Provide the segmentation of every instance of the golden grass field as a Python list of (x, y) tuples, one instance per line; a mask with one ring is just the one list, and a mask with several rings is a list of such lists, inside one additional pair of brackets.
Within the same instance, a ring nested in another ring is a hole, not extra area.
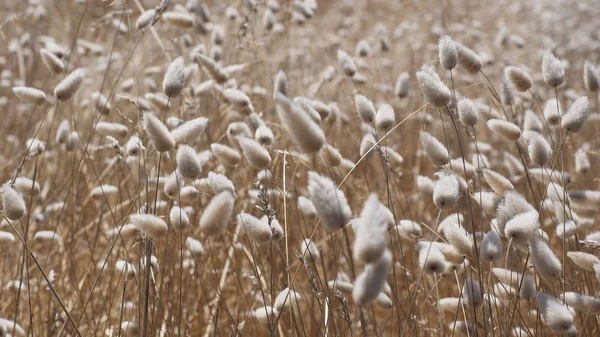
[(598, 186), (600, 57), (600, 5), (593, 0), (228, 0), (3, 0), (0, 6), (0, 116), (0, 176), (2, 200), (0, 228), (0, 337), (290, 336), (587, 336), (599, 336), (600, 228), (597, 224), (600, 193)]

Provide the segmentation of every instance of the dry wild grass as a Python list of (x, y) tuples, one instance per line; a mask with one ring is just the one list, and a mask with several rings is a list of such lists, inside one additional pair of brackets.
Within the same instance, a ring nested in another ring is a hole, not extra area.
[(4, 0), (2, 4), (0, 68), (2, 219), (0, 226), (0, 334), (30, 336), (599, 336), (600, 280), (597, 161), (599, 141), (598, 7), (594, 0), (493, 1), (483, 0), (368, 1), (264, 0), (216, 1), (150, 0)]

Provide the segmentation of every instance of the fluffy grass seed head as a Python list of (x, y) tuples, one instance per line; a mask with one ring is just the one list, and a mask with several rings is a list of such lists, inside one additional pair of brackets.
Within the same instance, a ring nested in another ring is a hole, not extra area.
[(2, 187), (2, 209), (6, 217), (10, 220), (16, 221), (22, 217), (26, 212), (27, 208), (24, 200), (21, 194), (11, 186), (5, 183)]
[(194, 179), (200, 176), (202, 172), (202, 167), (200, 161), (196, 152), (191, 146), (185, 145), (180, 145), (177, 151), (176, 158), (177, 165), (177, 169), (183, 177), (190, 179)]
[(464, 283), (462, 289), (462, 295), (464, 300), (468, 307), (473, 308), (478, 306), (483, 303), (483, 291), (478, 281), (471, 278), (467, 278)]
[(31, 87), (22, 86), (12, 87), (12, 92), (21, 100), (36, 106), (42, 105), (46, 100), (46, 94), (42, 91), (38, 89)]
[(242, 212), (237, 217), (238, 224), (242, 230), (246, 233), (250, 241), (258, 244), (262, 244), (266, 243), (270, 241), (272, 236), (272, 232), (270, 226), (265, 222), (257, 218), (250, 214)]
[(448, 210), (453, 209), (456, 205), (460, 195), (459, 184), (455, 175), (449, 174), (443, 174), (437, 182), (434, 188), (433, 197), (434, 204), (441, 210)]
[(376, 262), (367, 265), (361, 274), (356, 279), (354, 283), (354, 287), (352, 294), (355, 303), (359, 306), (363, 307), (371, 303), (377, 299), (385, 284), (393, 262), (391, 251), (386, 250)]
[(539, 292), (535, 296), (536, 302), (540, 313), (544, 319), (544, 321), (552, 331), (559, 333), (565, 333), (570, 329), (574, 322), (573, 316), (567, 307), (557, 299), (550, 295)]
[(499, 260), (502, 256), (502, 250), (503, 252), (502, 243), (500, 237), (495, 231), (490, 231), (485, 234), (480, 248), (480, 256), (484, 262), (493, 262)]
[(443, 35), (439, 40), (438, 45), (438, 50), (440, 63), (445, 70), (451, 70), (457, 66), (458, 60), (458, 52), (455, 44), (451, 37), (447, 35)]
[(188, 227), (190, 222), (189, 217), (185, 210), (177, 206), (173, 206), (170, 211), (169, 214), (169, 220), (173, 228), (180, 230)]
[(386, 132), (390, 130), (394, 126), (395, 122), (395, 113), (391, 105), (387, 104), (383, 104), (379, 108), (375, 117), (375, 124), (378, 129)]
[(408, 96), (409, 94), (410, 80), (410, 76), (407, 72), (403, 72), (399, 74), (395, 84), (394, 90), (394, 94), (398, 97), (400, 98), (404, 98)]
[(199, 222), (201, 232), (205, 233), (207, 235), (212, 236), (223, 232), (227, 227), (231, 218), (234, 206), (234, 199), (233, 194), (229, 191), (223, 191), (213, 197), (209, 203), (205, 208)]
[(466, 127), (472, 127), (477, 124), (480, 118), (479, 111), (474, 103), (470, 99), (462, 97), (457, 103), (458, 113), (459, 120), (462, 125)]
[(354, 258), (360, 262), (365, 263), (373, 263), (379, 260), (387, 246), (389, 219), (387, 215), (388, 211), (384, 205), (380, 202), (375, 193), (372, 193), (365, 203), (359, 218), (356, 221), (356, 236), (353, 250)]
[(530, 211), (517, 215), (507, 222), (504, 229), (504, 236), (514, 243), (518, 245), (522, 245), (528, 243), (533, 237), (536, 231), (540, 227), (539, 220), (539, 215), (537, 211)]
[(184, 59), (180, 56), (175, 59), (169, 66), (164, 76), (163, 83), (163, 91), (166, 96), (171, 98), (176, 97), (180, 94), (184, 87), (185, 82), (184, 65)]
[(580, 132), (583, 128), (590, 115), (588, 98), (586, 96), (582, 96), (573, 102), (566, 113), (562, 116), (561, 123), (561, 127), (565, 130), (571, 132), (576, 133)]
[(78, 68), (65, 77), (54, 89), (54, 94), (58, 100), (65, 102), (71, 99), (79, 89), (82, 85), (85, 74), (85, 70), (81, 68)]
[(374, 123), (376, 116), (376, 110), (374, 105), (370, 99), (358, 93), (355, 97), (355, 105), (357, 113), (364, 123)]
[(351, 57), (344, 51), (340, 49), (337, 52), (337, 58), (340, 66), (344, 74), (349, 77), (353, 77), (357, 72), (357, 68), (356, 65)]
[(434, 165), (441, 166), (448, 164), (450, 159), (448, 151), (444, 145), (436, 138), (430, 134), (424, 131), (420, 131), (420, 140), (424, 150), (430, 160)]
[(244, 137), (240, 137), (239, 141), (243, 154), (251, 165), (257, 168), (262, 169), (268, 166), (271, 162), (271, 157), (268, 151), (256, 141), (250, 138)]
[(533, 81), (530, 75), (526, 71), (519, 67), (509, 66), (504, 69), (504, 74), (507, 80), (511, 83), (514, 88), (520, 92), (525, 92), (529, 90), (533, 85)]
[(511, 142), (515, 142), (520, 138), (521, 134), (521, 129), (516, 125), (510, 122), (504, 120), (498, 119), (489, 119), (487, 123), (488, 128), (494, 133), (500, 136), (506, 140)]
[(591, 92), (597, 92), (600, 88), (600, 80), (597, 69), (593, 64), (586, 60), (584, 64), (584, 72), (583, 77), (584, 85), (587, 90)]
[(481, 59), (477, 53), (468, 47), (458, 42), (454, 42), (457, 49), (458, 57), (458, 62), (461, 67), (465, 70), (471, 74), (475, 74), (479, 72), (482, 67), (482, 63)]
[(561, 120), (562, 110), (559, 103), (558, 107), (556, 99), (552, 98), (547, 100), (544, 105), (543, 114), (549, 125), (554, 126), (560, 124)]
[(562, 270), (560, 260), (556, 256), (551, 248), (546, 241), (541, 238), (534, 236), (530, 241), (529, 249), (532, 263), (536, 271), (543, 277), (558, 277)]
[(169, 131), (167, 127), (156, 117), (150, 112), (145, 112), (142, 123), (142, 128), (147, 132), (150, 139), (155, 149), (159, 152), (165, 152), (169, 151), (175, 147), (175, 141)]
[(572, 262), (580, 268), (589, 271), (594, 271), (594, 264), (600, 263), (600, 259), (594, 255), (589, 253), (578, 251), (570, 251), (566, 253), (566, 254)]
[(341, 190), (338, 190), (334, 182), (327, 177), (320, 175), (312, 171), (308, 173), (308, 190), (310, 198), (318, 214), (322, 221), (322, 226), (328, 231), (332, 232), (340, 229), (350, 222), (351, 216), (351, 211), (344, 194)]
[(180, 125), (176, 128), (171, 131), (171, 135), (176, 143), (191, 143), (199, 138), (203, 134), (207, 127), (208, 123), (208, 118), (203, 117), (200, 117), (187, 121)]
[(129, 217), (130, 223), (134, 225), (139, 231), (152, 238), (157, 239), (167, 234), (168, 228), (166, 222), (159, 217), (151, 214), (134, 214)]
[(325, 136), (323, 131), (318, 124), (313, 121), (299, 106), (291, 101), (279, 92), (276, 96), (276, 108), (279, 118), (284, 126), (288, 131), (293, 141), (297, 144), (301, 151), (308, 153), (313, 153), (318, 152), (325, 142)]
[(65, 68), (64, 64), (60, 58), (58, 57), (53, 53), (44, 48), (40, 49), (40, 54), (43, 62), (49, 70), (56, 74), (58, 74), (64, 72)]
[(450, 103), (451, 99), (451, 93), (448, 87), (443, 82), (435, 71), (431, 66), (424, 64), (416, 74), (418, 85), (427, 102), (436, 108), (442, 108)]
[(542, 72), (543, 78), (546, 84), (551, 87), (559, 87), (564, 83), (565, 69), (562, 63), (555, 55), (548, 51), (545, 51), (542, 57)]

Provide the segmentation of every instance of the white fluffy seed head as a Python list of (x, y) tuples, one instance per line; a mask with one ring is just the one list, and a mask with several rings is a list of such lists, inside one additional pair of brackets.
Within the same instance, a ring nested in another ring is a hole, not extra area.
[(416, 74), (419, 87), (427, 102), (437, 108), (442, 108), (451, 102), (451, 93), (448, 87), (443, 82), (435, 71), (431, 66), (424, 64)]
[(566, 113), (562, 116), (561, 123), (562, 128), (567, 131), (576, 133), (580, 132), (583, 128), (590, 115), (588, 98), (585, 96), (583, 96), (574, 101)]
[(500, 235), (504, 235), (504, 231), (506, 223), (514, 217), (519, 214), (531, 211), (535, 211), (536, 209), (528, 203), (526, 199), (520, 194), (516, 190), (512, 190), (506, 192), (502, 201), (498, 206), (496, 213), (496, 225)]
[(532, 131), (536, 132), (541, 133), (543, 129), (543, 125), (539, 118), (537, 117), (536, 113), (531, 110), (532, 109), (527, 109), (525, 113), (523, 124), (523, 129), (527, 131)]
[(298, 305), (301, 298), (300, 294), (288, 288), (283, 289), (276, 297), (273, 306), (278, 312), (287, 312), (291, 310), (298, 313)]
[(471, 127), (477, 124), (480, 118), (479, 111), (473, 102), (470, 99), (462, 97), (457, 103), (459, 120), (462, 125), (466, 127)]
[(224, 89), (222, 93), (226, 100), (231, 104), (237, 109), (244, 113), (249, 114), (254, 112), (254, 108), (249, 97), (248, 98), (247, 94), (240, 90), (232, 88)]
[(26, 212), (26, 205), (22, 195), (10, 185), (6, 184), (2, 186), (2, 209), (6, 217), (11, 220), (17, 220), (21, 218)]
[(395, 113), (392, 107), (388, 104), (383, 104), (377, 112), (375, 119), (375, 124), (378, 129), (384, 131), (388, 131), (394, 126), (395, 122)]
[(504, 230), (504, 235), (515, 244), (520, 245), (528, 243), (533, 237), (536, 231), (539, 227), (539, 215), (537, 211), (531, 211), (522, 213), (514, 217), (506, 223)]
[(134, 214), (129, 217), (129, 221), (141, 232), (150, 237), (154, 239), (157, 239), (163, 236), (167, 233), (168, 229), (166, 222), (159, 217), (154, 215), (148, 214)]
[(337, 58), (341, 68), (343, 72), (346, 76), (350, 77), (354, 76), (357, 72), (357, 68), (356, 65), (352, 59), (347, 53), (340, 49), (337, 52)]
[(72, 72), (67, 76), (56, 86), (54, 90), (54, 94), (58, 100), (63, 101), (67, 101), (71, 99), (79, 89), (82, 85), (85, 74), (85, 69), (79, 68)]
[(161, 19), (166, 22), (178, 28), (184, 29), (188, 29), (194, 27), (194, 16), (190, 14), (186, 13), (178, 12), (166, 12), (161, 15)]
[(584, 81), (584, 85), (587, 90), (591, 92), (597, 92), (600, 88), (600, 79), (596, 67), (586, 60), (584, 64), (584, 73), (583, 77)]
[(502, 243), (500, 237), (495, 231), (491, 231), (486, 233), (481, 244), (481, 248), (480, 255), (484, 262), (491, 262), (499, 260), (502, 256), (502, 250), (503, 252)]
[(401, 73), (400, 73), (396, 81), (394, 89), (394, 93), (397, 97), (402, 98), (403, 98), (407, 97), (409, 93), (410, 77), (408, 73), (407, 72), (403, 72)]
[(549, 161), (552, 153), (552, 149), (550, 145), (546, 139), (540, 134), (536, 132), (531, 132), (528, 136), (528, 152), (530, 160), (534, 165), (541, 166), (546, 165)]
[(448, 164), (450, 159), (449, 156), (448, 151), (444, 145), (436, 138), (430, 134), (424, 131), (420, 131), (420, 140), (424, 150), (428, 157), (434, 165), (442, 166)]
[(535, 297), (540, 313), (551, 330), (555, 332), (562, 333), (567, 332), (573, 324), (574, 320), (573, 316), (567, 307), (554, 297), (544, 293), (538, 292)]
[(386, 248), (388, 235), (389, 219), (387, 215), (389, 211), (378, 199), (375, 194), (371, 194), (365, 203), (359, 218), (356, 221), (356, 235), (353, 252), (355, 259), (363, 263), (373, 263), (379, 259)]
[(170, 211), (169, 214), (169, 220), (174, 229), (183, 229), (188, 227), (190, 222), (189, 217), (185, 210), (177, 206), (173, 206)]
[(313, 153), (319, 151), (325, 142), (325, 136), (323, 130), (307, 115), (303, 109), (283, 95), (277, 92), (276, 97), (277, 102), (276, 107), (277, 113), (282, 123), (289, 133), (291, 138), (301, 150), (306, 153)]
[(577, 293), (573, 292), (565, 292), (561, 297), (563, 298), (566, 304), (570, 306), (576, 310), (581, 312), (587, 315), (588, 314), (596, 315), (600, 314), (600, 299), (595, 297)]
[(288, 96), (289, 95), (289, 91), (288, 80), (286, 74), (281, 70), (280, 69), (276, 75), (274, 83), (274, 97), (277, 92), (278, 92), (284, 95), (284, 96)]
[(503, 195), (507, 191), (514, 190), (514, 186), (507, 178), (500, 174), (494, 171), (488, 169), (484, 169), (483, 172), (484, 178), (487, 183), (492, 189), (495, 193), (499, 195)]
[(270, 241), (272, 236), (272, 232), (270, 226), (265, 222), (257, 218), (250, 214), (246, 213), (241, 213), (237, 216), (238, 226), (245, 232), (248, 237), (250, 241), (259, 244), (263, 244)]
[(236, 150), (226, 145), (217, 143), (210, 144), (210, 148), (214, 156), (222, 163), (228, 166), (233, 167), (237, 165), (241, 159), (240, 153)]
[(521, 132), (520, 128), (516, 125), (510, 122), (499, 119), (491, 119), (487, 121), (487, 125), (490, 130), (508, 141), (513, 142), (517, 141), (521, 137)]
[(562, 269), (560, 261), (556, 256), (546, 241), (541, 238), (534, 236), (530, 242), (529, 249), (532, 263), (538, 273), (543, 277), (558, 277), (560, 274)]
[(548, 99), (545, 103), (543, 113), (545, 118), (550, 125), (554, 126), (560, 124), (561, 120), (562, 109), (555, 99)]
[(150, 9), (141, 14), (136, 21), (136, 25), (137, 29), (143, 29), (149, 26), (152, 22), (156, 13), (156, 9)]
[(440, 275), (445, 272), (448, 267), (448, 263), (445, 258), (444, 254), (436, 247), (431, 242), (419, 241), (416, 246), (419, 252), (419, 265), (422, 270), (427, 273)]
[(209, 203), (205, 208), (199, 222), (201, 231), (210, 236), (218, 234), (224, 231), (227, 227), (231, 218), (234, 206), (234, 199), (233, 194), (229, 191), (223, 191), (211, 199)]
[(356, 279), (354, 283), (354, 288), (352, 294), (355, 303), (359, 306), (365, 306), (376, 300), (384, 286), (393, 262), (391, 251), (386, 250), (376, 262), (367, 265), (361, 274)]
[(363, 122), (368, 123), (374, 123), (376, 116), (376, 112), (375, 107), (371, 100), (360, 94), (355, 95), (355, 104), (356, 110), (359, 116)]
[(458, 62), (460, 66), (468, 72), (472, 74), (476, 74), (481, 70), (482, 64), (480, 57), (473, 50), (458, 42), (455, 43), (457, 49), (458, 57)]
[(536, 288), (535, 283), (533, 278), (527, 275), (524, 275), (517, 272), (501, 268), (493, 268), (492, 271), (493, 274), (500, 282), (508, 285), (515, 289), (519, 289), (520, 287), (519, 296), (523, 299), (528, 300), (533, 298), (536, 293)]
[(583, 269), (589, 271), (594, 271), (594, 265), (600, 262), (599, 258), (592, 254), (579, 251), (571, 251), (567, 252), (567, 256), (574, 264)]
[(165, 152), (169, 151), (175, 147), (175, 141), (169, 132), (168, 128), (156, 117), (150, 112), (146, 112), (143, 117), (142, 126), (147, 133), (155, 148), (159, 152)]
[(208, 172), (207, 182), (210, 187), (215, 194), (218, 194), (224, 191), (229, 191), (233, 196), (235, 193), (235, 188), (231, 180), (225, 176), (221, 174), (213, 172)]
[(339, 150), (328, 144), (327, 144), (321, 148), (320, 152), (319, 152), (323, 161), (333, 167), (337, 167), (337, 166), (341, 165), (343, 157), (342, 156), (339, 151)]
[(43, 104), (46, 100), (46, 96), (44, 92), (38, 89), (32, 87), (18, 86), (12, 88), (12, 92), (21, 100), (28, 103), (38, 106)]
[(251, 165), (257, 168), (262, 169), (268, 166), (271, 162), (271, 158), (269, 153), (266, 149), (253, 139), (245, 137), (240, 137), (239, 141), (243, 154)]
[(454, 42), (451, 37), (447, 35), (443, 35), (439, 40), (438, 45), (438, 51), (440, 63), (445, 70), (450, 70), (456, 67), (458, 62), (458, 54), (456, 46)]
[(274, 135), (271, 129), (264, 125), (261, 125), (256, 129), (254, 139), (262, 145), (272, 145), (273, 141), (274, 141)]
[(554, 55), (550, 52), (545, 52), (542, 57), (542, 72), (543, 78), (547, 85), (551, 87), (559, 87), (564, 83), (565, 69), (563, 65), (559, 59)]
[(483, 291), (478, 281), (473, 279), (469, 278), (465, 280), (462, 289), (462, 295), (467, 306), (471, 308), (478, 306), (483, 303)]
[(433, 199), (435, 205), (441, 210), (448, 210), (453, 209), (456, 205), (459, 198), (459, 184), (456, 176), (452, 175), (443, 175), (437, 182), (434, 188)]
[(323, 227), (328, 231), (336, 231), (348, 224), (351, 218), (351, 210), (347, 203), (344, 193), (338, 189), (333, 181), (327, 177), (322, 176), (312, 171), (308, 173), (308, 190), (310, 198), (315, 208), (317, 213), (321, 219)]
[(183, 57), (180, 56), (175, 59), (169, 66), (164, 76), (163, 83), (163, 91), (167, 97), (176, 97), (180, 94), (183, 89), (185, 80), (184, 68), (184, 62)]
[(516, 89), (521, 92), (525, 92), (529, 90), (533, 84), (533, 81), (530, 75), (522, 69), (518, 67), (509, 66), (505, 68), (504, 73), (506, 78), (512, 85)]
[(65, 70), (65, 68), (64, 64), (60, 58), (58, 57), (53, 53), (43, 48), (40, 50), (40, 54), (43, 62), (49, 70), (56, 74), (61, 73)]
[(306, 258), (310, 257), (312, 260), (317, 261), (320, 257), (320, 253), (318, 248), (315, 243), (311, 240), (307, 238), (301, 241), (300, 254)]
[(473, 245), (473, 240), (471, 235), (460, 225), (456, 223), (446, 226), (443, 231), (444, 235), (449, 243), (455, 248), (458, 253), (462, 255), (466, 255), (470, 253), (472, 249)]
[(191, 146), (185, 145), (180, 145), (177, 151), (176, 157), (177, 169), (183, 177), (190, 179), (194, 179), (200, 176), (202, 172), (202, 168), (197, 154), (195, 150)]
[(171, 135), (176, 143), (191, 143), (197, 139), (203, 134), (206, 129), (208, 123), (208, 119), (204, 117), (199, 117), (192, 120), (187, 121), (180, 125), (175, 129), (171, 131)]

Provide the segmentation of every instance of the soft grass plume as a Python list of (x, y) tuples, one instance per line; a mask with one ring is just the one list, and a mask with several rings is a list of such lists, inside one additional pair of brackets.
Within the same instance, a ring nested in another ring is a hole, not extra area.
[(279, 118), (284, 126), (288, 131), (292, 139), (303, 152), (308, 153), (318, 152), (325, 142), (325, 136), (323, 130), (296, 104), (290, 101), (288, 98), (277, 92), (276, 99), (276, 108)]
[(176, 97), (180, 94), (184, 87), (185, 78), (184, 69), (184, 59), (180, 56), (175, 59), (169, 66), (164, 76), (163, 83), (163, 90), (164, 94), (170, 98)]
[(363, 307), (373, 302), (379, 295), (382, 290), (385, 283), (393, 262), (392, 253), (387, 249), (376, 262), (366, 265), (364, 271), (355, 279), (352, 295), (355, 303), (359, 306)]
[(430, 65), (424, 64), (416, 74), (419, 87), (427, 102), (436, 108), (442, 108), (449, 104), (451, 100), (451, 93), (448, 87), (443, 82), (439, 76)]
[(154, 239), (157, 239), (167, 234), (168, 228), (166, 222), (159, 217), (151, 214), (134, 214), (129, 217), (129, 221), (141, 232), (150, 237)]
[(2, 210), (4, 214), (8, 219), (13, 220), (19, 220), (26, 213), (27, 209), (25, 202), (21, 194), (11, 186), (5, 183), (2, 187)]
[(150, 139), (155, 149), (159, 152), (165, 152), (169, 151), (174, 148), (176, 143), (169, 131), (167, 127), (156, 117), (150, 112), (145, 112), (142, 122), (142, 128), (147, 132)]
[(68, 75), (56, 86), (54, 90), (54, 94), (58, 100), (65, 102), (71, 99), (76, 93), (79, 89), (83, 83), (84, 77), (86, 73), (84, 69), (78, 68), (72, 72)]
[(231, 218), (235, 201), (233, 195), (230, 191), (223, 191), (213, 197), (207, 206), (205, 207), (199, 222), (201, 232), (202, 232), (210, 236), (218, 234), (224, 231), (227, 227)]
[(328, 231), (336, 231), (343, 228), (351, 220), (351, 210), (347, 203), (344, 193), (338, 189), (333, 181), (327, 177), (320, 175), (312, 171), (308, 173), (308, 190), (310, 198), (315, 208), (317, 213), (322, 220), (321, 225)]
[(353, 250), (354, 258), (358, 261), (364, 263), (372, 263), (378, 260), (386, 249), (388, 236), (388, 228), (390, 225), (390, 219), (393, 226), (393, 219), (388, 218), (389, 211), (379, 200), (375, 194), (371, 194), (365, 203), (359, 218), (356, 221), (356, 237), (354, 243)]
[(574, 317), (566, 306), (553, 296), (540, 292), (538, 292), (535, 297), (540, 313), (544, 319), (545, 324), (553, 331), (559, 333), (565, 333), (570, 329), (574, 322)]

